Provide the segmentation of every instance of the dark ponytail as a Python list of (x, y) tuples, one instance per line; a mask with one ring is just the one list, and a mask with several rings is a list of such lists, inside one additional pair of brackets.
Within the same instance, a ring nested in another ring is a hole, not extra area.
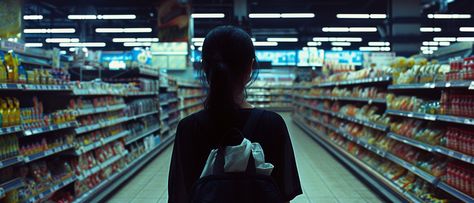
[(240, 99), (243, 99), (243, 92), (252, 72), (249, 68), (255, 58), (255, 50), (253, 44), (249, 35), (241, 29), (231, 26), (221, 26), (214, 29), (207, 35), (203, 44), (202, 55), (202, 67), (209, 87), (209, 91), (205, 103), (205, 108), (210, 114), (211, 118), (216, 125), (221, 128), (231, 127), (235, 122), (237, 112), (240, 108)]

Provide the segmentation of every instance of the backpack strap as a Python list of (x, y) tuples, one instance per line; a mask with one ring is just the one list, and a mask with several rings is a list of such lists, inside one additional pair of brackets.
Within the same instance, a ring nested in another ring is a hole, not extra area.
[(251, 114), (244, 126), (242, 131), (244, 135), (248, 137), (248, 136), (252, 135), (252, 134), (256, 127), (264, 111), (261, 109), (260, 109), (254, 108), (256, 109), (252, 109)]

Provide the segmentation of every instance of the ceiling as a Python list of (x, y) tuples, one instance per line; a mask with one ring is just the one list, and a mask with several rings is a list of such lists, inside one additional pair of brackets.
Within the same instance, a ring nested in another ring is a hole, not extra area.
[[(361, 46), (367, 46), (368, 41), (391, 41), (390, 36), (383, 35), (391, 23), (390, 16), (390, 2), (394, 0), (258, 0), (247, 0), (248, 13), (315, 13), (315, 18), (275, 19), (245, 19), (240, 24), (249, 31), (257, 41), (264, 41), (269, 37), (297, 37), (299, 42), (291, 42), (279, 43), (277, 47), (269, 47), (275, 49), (299, 49), (314, 37), (362, 37), (364, 41), (351, 44), (343, 49), (357, 49)], [(58, 43), (45, 43), (45, 38), (79, 38), (81, 42), (105, 42), (107, 46), (99, 49), (106, 50), (126, 50), (131, 48), (111, 41), (113, 37), (153, 38), (157, 37), (157, 14), (156, 7), (160, 5), (159, 1), (136, 0), (132, 1), (81, 0), (69, 1), (45, 0), (25, 1), (23, 15), (43, 15), (43, 20), (28, 20), (23, 23), (23, 28), (76, 28), (76, 33), (52, 34), (23, 34), (24, 41), (28, 43), (42, 43), (45, 48), (57, 47)], [(448, 4), (439, 3), (450, 0), (421, 0), (420, 18), (414, 20), (421, 23), (422, 27), (440, 27), (442, 32), (423, 32), (417, 42), (432, 41), (434, 37), (451, 37), (474, 36), (474, 33), (459, 32), (459, 26), (473, 26), (474, 19), (443, 20), (429, 19), (425, 16), (429, 13), (469, 13), (474, 15), (474, 0), (456, 0)], [(219, 19), (194, 19), (194, 37), (204, 37), (209, 30), (219, 25), (234, 24), (239, 24), (234, 15), (233, 0), (195, 0), (190, 2), (192, 13), (224, 13), (226, 17)], [(131, 20), (70, 20), (66, 17), (71, 14), (135, 14), (137, 19)], [(150, 27), (154, 30), (149, 33), (95, 33), (96, 27)], [(377, 27), (379, 31), (368, 33), (354, 33), (322, 32), (322, 27)], [(388, 14), (388, 19), (344, 19), (336, 18), (337, 13), (363, 13)], [(322, 48), (331, 49), (332, 45), (328, 43), (323, 43)], [(184, 3), (188, 0), (179, 0)], [(268, 47), (258, 47), (264, 49)]]

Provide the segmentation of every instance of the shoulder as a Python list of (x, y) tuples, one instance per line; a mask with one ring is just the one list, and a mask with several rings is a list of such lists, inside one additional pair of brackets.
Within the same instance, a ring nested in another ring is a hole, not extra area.
[(200, 119), (201, 121), (203, 117), (207, 116), (204, 110), (201, 110), (186, 117), (180, 120), (179, 125), (178, 123), (178, 128), (188, 128), (194, 125), (196, 125), (197, 121), (198, 123)]
[(281, 125), (285, 123), (283, 118), (282, 117), (282, 116), (275, 112), (267, 110), (260, 109), (262, 112), (263, 110), (262, 117), (263, 121), (268, 124), (273, 125), (277, 124)]

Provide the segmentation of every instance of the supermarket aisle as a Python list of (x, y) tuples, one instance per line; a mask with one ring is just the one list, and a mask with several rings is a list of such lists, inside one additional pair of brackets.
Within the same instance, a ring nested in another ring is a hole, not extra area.
[[(373, 203), (382, 201), (374, 194), (362, 183), (313, 140), (291, 121), (291, 117), (289, 113), (282, 113), (289, 129), (295, 152), (299, 172), (304, 194), (299, 196), (292, 202), (301, 203), (316, 202), (333, 203), (349, 203), (353, 202), (368, 203)], [(169, 147), (154, 160), (133, 179), (112, 197), (108, 202), (113, 203), (139, 202), (146, 203), (167, 202), (167, 175), (169, 171), (169, 163), (171, 156), (172, 147)]]

